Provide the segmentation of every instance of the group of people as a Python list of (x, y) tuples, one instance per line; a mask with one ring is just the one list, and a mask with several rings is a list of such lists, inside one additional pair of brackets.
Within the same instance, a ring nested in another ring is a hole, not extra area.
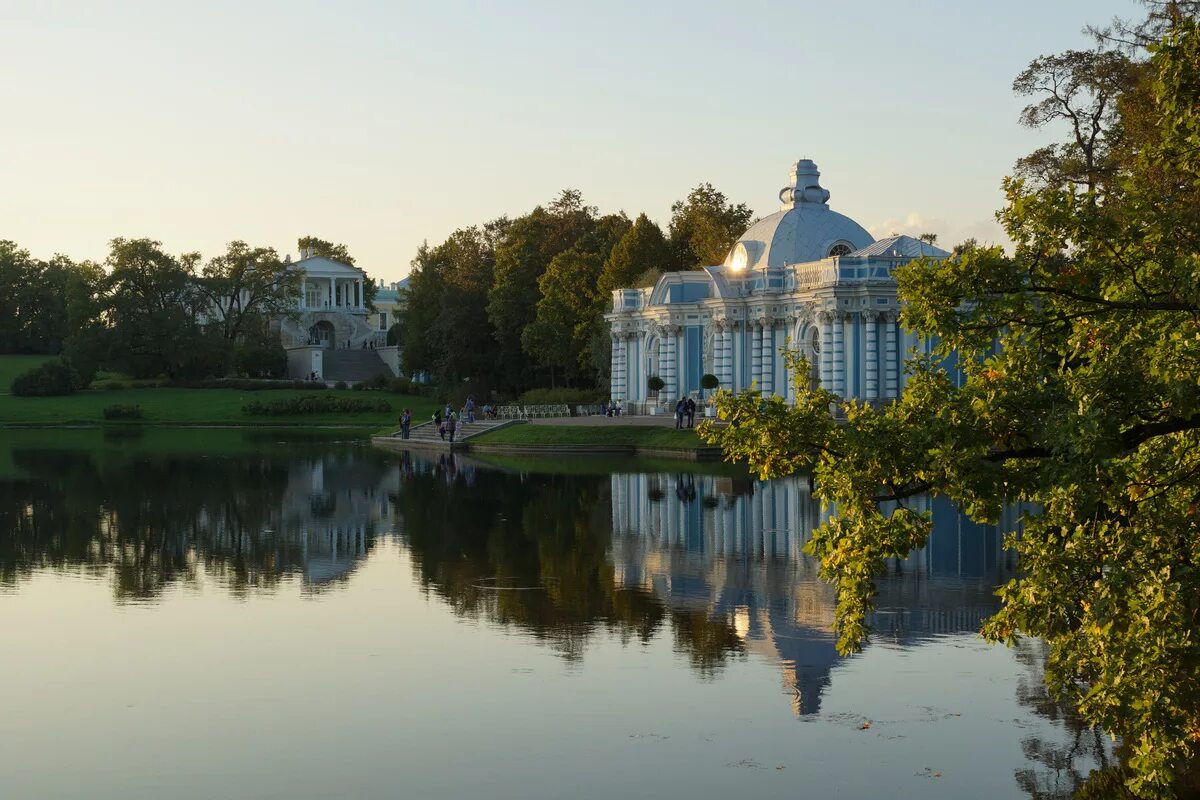
[[(442, 408), (435, 410), (432, 416), (432, 420), (441, 439), (453, 443), (456, 435), (465, 425), (476, 421), (476, 403), (474, 395), (469, 395), (463, 407), (456, 412), (449, 402)], [(401, 433), (401, 438), (409, 440), (412, 424), (412, 414), (410, 409), (404, 408), (400, 417)], [(489, 403), (482, 408), (485, 419), (494, 419), (496, 414), (493, 406)]]
[(622, 411), (621, 403), (610, 400), (607, 404), (604, 405), (604, 415), (608, 417), (619, 417)]
[(689, 398), (683, 399), (682, 397), (677, 403), (675, 407), (675, 429), (683, 429), (686, 417), (686, 427), (690, 428), (694, 427), (695, 414), (697, 406), (693, 398)]

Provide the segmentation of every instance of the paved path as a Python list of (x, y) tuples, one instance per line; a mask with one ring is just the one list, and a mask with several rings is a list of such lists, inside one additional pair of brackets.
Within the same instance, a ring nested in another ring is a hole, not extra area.
[[(529, 420), (530, 424), (541, 425), (602, 427), (607, 426), (642, 426), (675, 427), (674, 415), (637, 416), (625, 415), (611, 418), (601, 415), (591, 416), (546, 418), (541, 418)], [(700, 422), (702, 418), (699, 414), (696, 418), (696, 423)]]

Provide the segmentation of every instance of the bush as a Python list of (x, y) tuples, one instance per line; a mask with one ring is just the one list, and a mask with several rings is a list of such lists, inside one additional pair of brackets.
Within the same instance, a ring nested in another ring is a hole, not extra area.
[(132, 404), (116, 404), (105, 407), (102, 412), (105, 420), (138, 420), (143, 419), (144, 415), (143, 410), (140, 405)]
[(243, 406), (242, 410), (243, 414), (253, 416), (278, 416), (326, 414), (391, 413), (393, 409), (386, 400), (372, 400), (324, 395), (264, 401), (253, 401)]
[(366, 382), (358, 382), (349, 386), (350, 390), (355, 391), (365, 391), (368, 387)]
[(337, 381), (332, 388), (342, 390), (348, 389), (346, 381)]
[(388, 375), (381, 373), (357, 384), (364, 389), (373, 390), (383, 390), (387, 388), (390, 379)]
[(720, 382), (716, 376), (712, 374), (704, 374), (700, 380), (700, 388), (707, 390), (713, 390), (719, 388)]
[(103, 389), (110, 391), (117, 391), (127, 389), (126, 384), (120, 381), (109, 381), (102, 386)]
[(252, 378), (277, 378), (286, 376), (288, 367), (286, 351), (278, 344), (255, 343), (242, 345), (235, 349), (233, 360), (236, 371)]
[(655, 375), (649, 377), (647, 383), (648, 389), (652, 392), (660, 392), (665, 386), (665, 380), (659, 376)]
[(527, 391), (519, 396), (518, 402), (523, 405), (590, 404), (604, 402), (607, 398), (595, 389), (581, 389), (563, 388), (555, 389), (541, 388)]
[(213, 378), (206, 380), (184, 380), (174, 381), (170, 385), (177, 388), (208, 389), (234, 389), (246, 391), (294, 389), (321, 390), (326, 388), (325, 384), (298, 380), (268, 380), (244, 378)]
[(19, 375), (11, 382), (10, 390), (15, 396), (57, 396), (73, 394), (79, 386), (80, 377), (65, 358), (46, 362), (35, 368)]

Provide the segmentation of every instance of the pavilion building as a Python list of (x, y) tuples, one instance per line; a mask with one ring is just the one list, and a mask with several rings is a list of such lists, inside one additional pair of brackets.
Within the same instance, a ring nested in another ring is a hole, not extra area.
[[(713, 374), (725, 390), (737, 392), (753, 387), (795, 402), (794, 380), (780, 352), (786, 348), (806, 355), (812, 372), (804, 378), (812, 387), (819, 384), (844, 397), (876, 402), (897, 397), (904, 384), (903, 360), (918, 341), (900, 328), (894, 268), (920, 257), (947, 258), (948, 252), (904, 234), (877, 240), (859, 223), (829, 208), (830, 193), (820, 185), (816, 163), (806, 159), (793, 163), (790, 184), (779, 192), (782, 209), (754, 223), (734, 245), (723, 263), (692, 271), (665, 273), (653, 287), (615, 289), (608, 320), (612, 342), (611, 397), (635, 413), (672, 407), (681, 396), (700, 396), (702, 375)], [(660, 376), (666, 387), (656, 395), (647, 387), (650, 376)]]

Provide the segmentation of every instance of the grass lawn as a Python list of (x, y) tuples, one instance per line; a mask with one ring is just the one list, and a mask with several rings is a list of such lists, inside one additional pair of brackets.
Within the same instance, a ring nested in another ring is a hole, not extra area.
[[(0, 394), (0, 425), (61, 425), (94, 424), (103, 422), (103, 408), (115, 404), (140, 405), (144, 413), (142, 424), (163, 425), (228, 425), (245, 426), (284, 425), (352, 425), (389, 433), (398, 428), (398, 418), (403, 407), (411, 408), (417, 420), (428, 417), (437, 405), (431, 398), (347, 390), (278, 390), (250, 391), (227, 389), (135, 388), (114, 391), (90, 390), (65, 397), (19, 397)], [(373, 401), (384, 400), (392, 407), (390, 412), (265, 417), (243, 415), (242, 406), (253, 400), (281, 399), (317, 395), (342, 396)]]
[(14, 378), (21, 374), (34, 368), (46, 361), (51, 360), (56, 357), (43, 355), (5, 355), (0, 357), (0, 394), (7, 394), (10, 390), (10, 386)]
[(521, 424), (509, 426), (474, 437), (470, 440), (471, 444), (498, 444), (558, 446), (563, 445), (596, 445), (654, 447), (686, 449), (707, 447), (692, 430), (678, 430), (666, 427), (608, 425), (582, 426)]

